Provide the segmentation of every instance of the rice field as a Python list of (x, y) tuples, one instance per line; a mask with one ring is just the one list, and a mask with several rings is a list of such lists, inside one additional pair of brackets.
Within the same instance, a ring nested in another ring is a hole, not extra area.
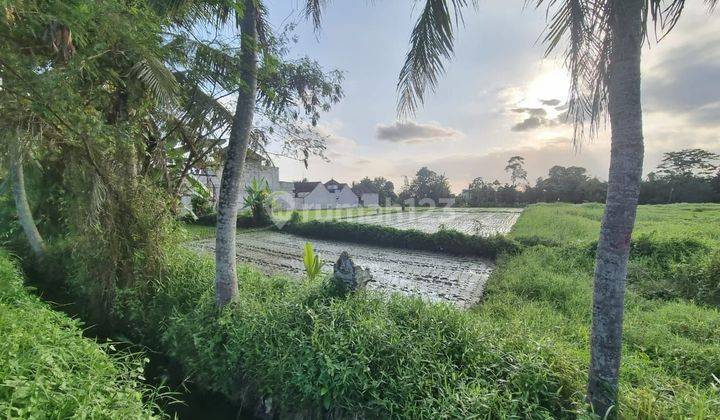
[(470, 235), (489, 236), (509, 233), (513, 226), (520, 216), (522, 209), (508, 208), (494, 208), (490, 209), (474, 208), (472, 209), (433, 209), (365, 215), (346, 220), (347, 222), (379, 225), (401, 229), (413, 229), (428, 233), (434, 233), (443, 229), (454, 230)]
[[(494, 267), (492, 262), (480, 258), (452, 256), (434, 253), (401, 249), (386, 248), (324, 240), (312, 240), (313, 247), (324, 263), (323, 270), (326, 274), (332, 273), (332, 265), (343, 251), (347, 251), (355, 263), (365, 268), (369, 268), (374, 279), (368, 288), (388, 293), (397, 293), (424, 298), (433, 301), (445, 301), (467, 309), (481, 299), (484, 285)], [(307, 240), (294, 235), (270, 231), (257, 230), (238, 232), (236, 253), (238, 262), (253, 266), (270, 275), (289, 275), (300, 279), (305, 277), (302, 258), (304, 245)], [(199, 252), (214, 253), (215, 242), (213, 238), (189, 243), (189, 247)]]

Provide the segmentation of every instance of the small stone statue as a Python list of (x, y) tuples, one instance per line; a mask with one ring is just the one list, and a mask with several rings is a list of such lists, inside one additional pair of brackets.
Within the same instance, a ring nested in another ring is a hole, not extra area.
[(363, 269), (362, 267), (355, 265), (347, 252), (343, 251), (333, 267), (333, 276), (332, 280), (336, 288), (344, 293), (364, 289), (369, 282), (374, 281), (369, 269)]

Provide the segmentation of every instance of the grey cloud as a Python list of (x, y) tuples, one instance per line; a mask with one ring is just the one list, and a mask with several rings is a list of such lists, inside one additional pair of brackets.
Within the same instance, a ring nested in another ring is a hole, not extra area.
[[(522, 121), (512, 126), (511, 131), (520, 132), (534, 130), (543, 127), (551, 127), (566, 122), (567, 112), (562, 112), (557, 118), (547, 118), (548, 112), (543, 108), (524, 108), (513, 108), (511, 112), (528, 114), (529, 116)], [(542, 101), (543, 103), (548, 102), (553, 102), (555, 100), (551, 100), (547, 101)]]
[(556, 106), (560, 105), (561, 101), (558, 99), (551, 99), (547, 100), (540, 100), (543, 105), (548, 106)]
[(544, 117), (547, 115), (547, 111), (545, 109), (541, 108), (515, 108), (511, 110), (516, 113), (526, 113), (534, 117)]
[(447, 127), (443, 127), (436, 123), (419, 123), (412, 121), (403, 122), (397, 121), (391, 125), (379, 124), (376, 127), (376, 137), (380, 140), (398, 143), (409, 143), (432, 142), (449, 140), (459, 137), (462, 133), (452, 128)]
[(545, 119), (538, 117), (533, 116), (526, 119), (521, 122), (514, 125), (511, 129), (513, 131), (520, 132), (533, 130), (542, 127), (544, 124)]
[[(715, 36), (692, 45), (685, 45), (681, 48), (676, 48), (668, 52), (658, 66), (662, 70), (655, 74), (651, 71), (646, 72), (647, 76), (644, 88), (645, 103), (648, 111), (670, 111), (694, 113), (699, 111), (708, 110), (707, 106), (717, 102), (720, 97), (720, 84), (717, 80), (720, 73), (720, 62), (717, 58), (720, 54), (720, 36)], [(706, 120), (708, 116), (698, 116), (699, 120)], [(714, 123), (720, 119), (716, 116)]]

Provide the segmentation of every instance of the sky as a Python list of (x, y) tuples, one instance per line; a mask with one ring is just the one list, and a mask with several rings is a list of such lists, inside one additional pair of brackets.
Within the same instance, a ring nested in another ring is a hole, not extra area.
[[(584, 166), (591, 175), (606, 180), (610, 153), (608, 129), (601, 131), (595, 138), (573, 146), (571, 126), (558, 117), (567, 99), (569, 80), (559, 56), (544, 57), (544, 46), (539, 40), (545, 25), (545, 10), (523, 9), (523, 0), (482, 0), (477, 11), (470, 9), (465, 12), (465, 26), (457, 31), (455, 57), (447, 65), (438, 87), (413, 118), (399, 120), (396, 111), (396, 82), (404, 59), (418, 7), (413, 0), (330, 0), (318, 33), (303, 16), (301, 0), (271, 0), (267, 2), (271, 24), (277, 29), (290, 22), (297, 22), (297, 43), (291, 46), (291, 56), (315, 58), (326, 70), (337, 69), (344, 71), (344, 99), (321, 118), (318, 128), (327, 138), (327, 160), (312, 158), (307, 169), (302, 163), (284, 158), (275, 159), (282, 180), (356, 181), (366, 176), (389, 178), (399, 191), (405, 176), (411, 177), (423, 165), (448, 177), (453, 191), (458, 193), (476, 177), (504, 182), (510, 181), (504, 168), (510, 156), (524, 156), (530, 182), (545, 175), (552, 165)], [(643, 49), (643, 97), (645, 148), (644, 174), (659, 164), (663, 152), (698, 147), (720, 152), (720, 10), (710, 16), (700, 0), (689, 2), (682, 19), (672, 33), (659, 44), (652, 43)]]

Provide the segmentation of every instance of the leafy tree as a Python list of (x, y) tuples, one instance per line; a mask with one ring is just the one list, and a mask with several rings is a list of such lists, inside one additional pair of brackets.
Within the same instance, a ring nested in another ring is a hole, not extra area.
[(429, 205), (433, 206), (443, 204), (448, 199), (452, 197), (448, 180), (445, 176), (428, 169), (427, 167), (423, 167), (418, 171), (413, 179), (405, 185), (399, 197), (401, 201), (405, 202), (409, 200), (413, 200), (415, 204), (423, 206)]
[(658, 175), (668, 177), (694, 177), (709, 178), (719, 167), (713, 163), (720, 159), (720, 155), (701, 149), (684, 149), (679, 151), (665, 153), (660, 165), (657, 168)]
[[(163, 244), (167, 237), (169, 221), (165, 197), (139, 176), (138, 165), (144, 120), (150, 108), (164, 106), (170, 99), (175, 85), (172, 74), (158, 66), (164, 59), (162, 28), (170, 23), (142, 2), (77, 0), (70, 2), (38, 0), (27, 0), (0, 4), (0, 100), (3, 104), (4, 130), (13, 134), (18, 129), (29, 134), (28, 121), (39, 128), (30, 139), (33, 156), (44, 167), (38, 178), (38, 184), (52, 192), (55, 206), (61, 214), (57, 219), (78, 260), (73, 262), (74, 276), (81, 290), (93, 304), (95, 319), (101, 324), (110, 319), (117, 289), (133, 284), (137, 271), (158, 266), (151, 261), (161, 257)], [(36, 218), (42, 221), (47, 214), (38, 213)]]
[(510, 173), (511, 181), (513, 186), (517, 185), (518, 181), (522, 180), (527, 182), (527, 172), (524, 168), (524, 158), (520, 156), (512, 156), (508, 161), (505, 171)]
[(640, 202), (649, 203), (696, 202), (710, 202), (719, 200), (717, 192), (713, 189), (711, 176), (717, 167), (712, 163), (718, 159), (718, 155), (701, 149), (687, 149), (683, 150), (665, 153), (663, 159), (654, 172), (649, 173), (646, 181), (641, 184)]
[(376, 191), (378, 194), (379, 204), (382, 206), (396, 202), (398, 198), (396, 193), (394, 191), (394, 184), (390, 181), (383, 177), (377, 177), (371, 180), (369, 177), (365, 177), (358, 182), (357, 183), (353, 182), (353, 188), (357, 186), (364, 187), (372, 191)]
[(584, 197), (583, 192), (584, 185), (588, 182), (589, 178), (586, 173), (586, 169), (581, 167), (571, 167), (553, 166), (548, 173), (549, 177), (538, 182), (537, 186), (542, 192), (543, 196), (546, 201), (558, 201), (578, 203), (582, 202)]
[[(216, 236), (216, 300), (219, 307), (227, 304), (237, 293), (235, 227), (241, 176), (248, 147), (251, 143), (252, 126), (257, 100), (273, 114), (271, 120), (287, 118), (290, 106), (296, 104), (310, 117), (313, 127), (317, 122), (320, 111), (329, 109), (330, 104), (337, 102), (342, 95), (338, 85), (322, 80), (322, 73), (315, 72), (311, 62), (301, 62), (295, 67), (287, 66), (279, 71), (273, 71), (273, 64), (282, 67), (277, 61), (270, 40), (272, 35), (265, 21), (267, 10), (260, 0), (244, 0), (235, 4), (241, 37), (237, 101), (226, 149), (218, 202), (218, 214)], [(259, 80), (265, 80), (270, 87), (266, 90), (258, 89)], [(259, 52), (267, 65), (258, 68)], [(308, 150), (303, 149), (304, 159), (307, 164)], [(221, 13), (229, 12), (233, 8), (222, 8)], [(320, 101), (323, 96), (329, 98), (329, 102)], [(316, 79), (307, 80), (307, 74)]]

